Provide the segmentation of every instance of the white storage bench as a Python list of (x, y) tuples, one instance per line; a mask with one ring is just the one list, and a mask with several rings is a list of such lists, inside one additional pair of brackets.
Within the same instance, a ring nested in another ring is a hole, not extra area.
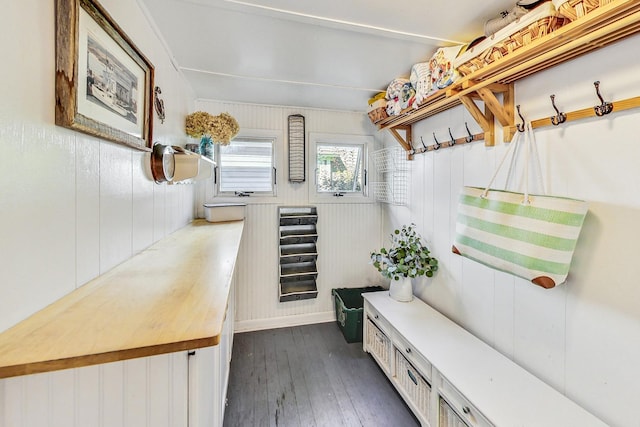
[(417, 298), (408, 303), (397, 302), (388, 296), (388, 290), (363, 294), (364, 300), (363, 343), (364, 351), (371, 353), (423, 426), (440, 427), (543, 427), (592, 426), (605, 427), (604, 423), (569, 399)]

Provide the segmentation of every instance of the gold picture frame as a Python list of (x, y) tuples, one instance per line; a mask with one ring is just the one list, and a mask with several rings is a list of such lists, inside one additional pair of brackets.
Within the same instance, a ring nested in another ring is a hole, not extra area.
[(96, 0), (56, 0), (56, 92), (55, 123), (59, 125), (144, 151), (151, 151), (152, 142), (154, 67)]

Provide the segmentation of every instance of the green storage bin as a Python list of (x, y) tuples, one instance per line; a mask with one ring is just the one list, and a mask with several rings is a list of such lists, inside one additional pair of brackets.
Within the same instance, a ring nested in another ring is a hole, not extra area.
[(364, 303), (362, 293), (378, 291), (384, 290), (384, 288), (377, 286), (368, 286), (370, 287), (350, 288), (336, 288), (331, 290), (334, 297), (334, 302), (337, 322), (347, 342), (351, 343), (362, 341), (363, 325), (363, 309)]

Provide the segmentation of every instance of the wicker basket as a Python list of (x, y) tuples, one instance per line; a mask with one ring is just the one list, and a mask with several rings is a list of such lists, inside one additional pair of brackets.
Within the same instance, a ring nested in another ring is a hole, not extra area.
[(571, 21), (558, 12), (551, 2), (547, 2), (533, 10), (526, 15), (502, 29), (495, 34), (469, 49), (455, 60), (454, 64), (462, 75), (468, 75), (522, 48), (556, 30)]
[(374, 124), (388, 117), (386, 110), (387, 109), (383, 107), (375, 109), (367, 113), (370, 119)]
[(386, 100), (382, 99), (373, 103), (369, 106), (368, 115), (370, 119), (374, 124), (388, 117), (386, 109)]
[(558, 8), (559, 12), (566, 18), (573, 21), (582, 17), (600, 7), (610, 3), (615, 0), (568, 0), (560, 5)]

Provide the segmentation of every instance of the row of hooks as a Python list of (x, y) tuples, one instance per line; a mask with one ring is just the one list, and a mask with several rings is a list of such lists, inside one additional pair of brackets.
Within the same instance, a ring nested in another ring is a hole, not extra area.
[[(600, 104), (593, 107), (596, 116), (602, 117), (603, 116), (611, 113), (614, 108), (613, 103), (604, 100), (600, 92), (600, 81), (594, 82), (596, 94), (600, 101)], [(556, 126), (567, 121), (567, 114), (558, 109), (555, 102), (555, 94), (550, 95), (552, 106), (557, 114), (549, 118), (552, 125)], [(520, 132), (525, 132), (525, 120), (520, 111), (520, 105), (516, 105), (517, 112), (521, 122), (516, 125), (517, 130)]]
[[(532, 121), (533, 128), (550, 125), (557, 126), (569, 120), (575, 120), (595, 115), (601, 117), (610, 114), (614, 109), (614, 103), (605, 101), (600, 92), (600, 81), (594, 82), (595, 91), (600, 103), (592, 108), (566, 113), (560, 111), (556, 105), (555, 98), (555, 94), (550, 95), (551, 103), (556, 114), (548, 118)], [(468, 135), (457, 139), (453, 137), (451, 128), (448, 129), (450, 140), (445, 142), (439, 142), (434, 131), (433, 136), (433, 144), (427, 146), (421, 135), (420, 140), (422, 147), (417, 148), (411, 147), (409, 154), (413, 155), (455, 146), (476, 141), (483, 140), (485, 136), (484, 133), (472, 134), (469, 129), (467, 122), (465, 122), (465, 127)], [(615, 103), (617, 104), (616, 111), (631, 108), (640, 107), (640, 97), (637, 97)], [(525, 120), (521, 112), (521, 105), (516, 105), (517, 113), (522, 122), (515, 125), (516, 129), (520, 132), (525, 132)]]
[(419, 154), (431, 151), (435, 151), (441, 148), (447, 148), (484, 139), (484, 133), (472, 134), (468, 127), (468, 123), (465, 121), (465, 126), (467, 133), (467, 135), (457, 139), (453, 137), (451, 128), (448, 129), (450, 140), (443, 142), (439, 142), (434, 131), (433, 136), (434, 144), (427, 146), (421, 135), (420, 140), (423, 147), (416, 148), (412, 147), (410, 154)]

